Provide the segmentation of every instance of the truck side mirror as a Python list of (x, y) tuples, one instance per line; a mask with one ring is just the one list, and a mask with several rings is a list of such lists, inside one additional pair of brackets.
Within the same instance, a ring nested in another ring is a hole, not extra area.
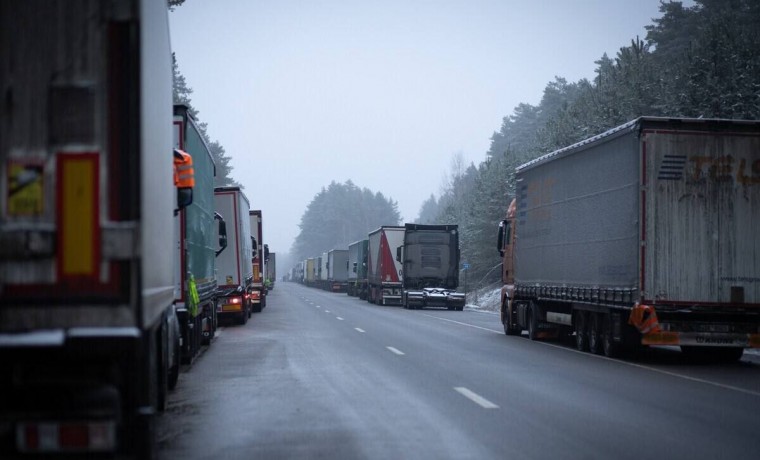
[(252, 246), (252, 262), (258, 255), (258, 243), (255, 237), (253, 236), (251, 236)]
[(353, 273), (357, 273), (357, 263), (355, 262), (354, 261), (352, 269)]
[(504, 255), (504, 246), (505, 226), (509, 224), (504, 220), (500, 222), (498, 229), (497, 248), (501, 257), (505, 256)]
[(401, 257), (402, 247), (397, 247), (396, 254), (396, 260), (399, 262), (401, 262)]
[(264, 260), (268, 262), (269, 258), (269, 251), (268, 244), (264, 244)]
[(177, 188), (177, 208), (182, 209), (192, 204), (193, 200), (193, 188)]
[(226, 223), (223, 218), (220, 214), (215, 212), (214, 215), (214, 219), (218, 221), (219, 248), (214, 255), (218, 256), (227, 246), (227, 238)]

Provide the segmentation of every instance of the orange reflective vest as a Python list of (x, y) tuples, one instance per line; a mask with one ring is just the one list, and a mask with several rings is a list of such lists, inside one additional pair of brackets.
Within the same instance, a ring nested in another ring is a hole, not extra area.
[(661, 330), (654, 307), (647, 305), (641, 305), (637, 303), (633, 308), (630, 314), (628, 323), (638, 329), (640, 333), (645, 334), (652, 332), (660, 332)]
[(173, 152), (174, 162), (174, 183), (177, 188), (193, 188), (195, 184), (194, 181), (194, 173), (192, 156), (183, 151), (175, 148)]

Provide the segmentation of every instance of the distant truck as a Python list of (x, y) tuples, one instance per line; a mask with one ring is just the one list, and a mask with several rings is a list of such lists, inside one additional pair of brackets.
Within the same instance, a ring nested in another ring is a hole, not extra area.
[(348, 273), (348, 249), (334, 249), (328, 252), (327, 275), (327, 290), (334, 292), (345, 292), (347, 287)]
[(249, 215), (249, 201), (245, 195), (239, 187), (216, 187), (214, 199), (216, 212), (225, 217), (227, 237), (227, 249), (219, 254), (217, 258), (217, 314), (219, 318), (228, 317), (234, 317), (239, 324), (245, 324), (252, 313), (251, 296), (253, 289), (253, 253)]
[(457, 225), (435, 225), (405, 224), (403, 245), (397, 248), (396, 261), (403, 263), (402, 302), (405, 309), (421, 309), (427, 307), (443, 307), (452, 310), (463, 310), (465, 305), (465, 293), (455, 292), (458, 286), (460, 253), (459, 246), (459, 234)]
[(268, 290), (274, 289), (277, 277), (276, 270), (276, 253), (272, 252), (269, 252), (268, 260), (266, 265), (267, 269), (267, 275), (266, 279), (269, 281)]
[(311, 287), (315, 286), (316, 280), (316, 268), (318, 264), (318, 260), (315, 258), (307, 258), (304, 262), (304, 284)]
[(367, 272), (368, 240), (364, 239), (353, 243), (349, 245), (348, 262), (348, 267), (347, 294), (350, 296), (358, 297), (364, 301), (367, 297), (368, 286), (367, 281)]
[(393, 304), (402, 305), (402, 285), (403, 277), (402, 264), (395, 259), (396, 250), (403, 245), (404, 234), (405, 228), (400, 226), (383, 226), (368, 235), (368, 302), (383, 305)]
[[(222, 216), (215, 213), (214, 194), (215, 165), (209, 149), (202, 136), (186, 105), (174, 105), (174, 147), (192, 156), (195, 183), (192, 204), (176, 213), (174, 229), (175, 246), (175, 306), (181, 333), (180, 347), (183, 362), (188, 363), (198, 354), (201, 344), (209, 344), (217, 327), (216, 302), (216, 254), (226, 247), (226, 228)], [(220, 248), (213, 232), (208, 230), (215, 225), (215, 219), (219, 221)], [(170, 388), (174, 386), (177, 376), (175, 372), (170, 382)]]
[(500, 227), (498, 247), (504, 258), (501, 318), (507, 336), (527, 330), (531, 339), (573, 331), (577, 348), (614, 357), (621, 349), (652, 345), (680, 346), (684, 352), (725, 360), (738, 360), (746, 347), (760, 348), (760, 237), (760, 122), (698, 119), (670, 119), (643, 117), (520, 166), (517, 170), (517, 195)]
[(255, 250), (252, 262), (253, 278), (253, 287), (251, 293), (252, 312), (261, 312), (266, 305), (267, 295), (267, 289), (265, 284), (266, 270), (266, 252), (263, 240), (263, 222), (261, 210), (250, 210), (249, 215), (251, 232), (252, 244)]
[(320, 289), (327, 290), (328, 288), (328, 253), (326, 252), (319, 257), (318, 278), (318, 286)]
[(124, 0), (80, 2), (5, 0), (0, 8), (0, 85), (4, 99), (0, 125), (0, 418), (0, 458), (65, 456), (69, 458), (151, 458), (155, 453), (154, 415), (164, 407), (170, 368), (169, 352), (177, 332), (173, 301), (173, 211), (187, 205), (191, 187), (174, 188), (172, 157), (172, 65), (166, 1)]

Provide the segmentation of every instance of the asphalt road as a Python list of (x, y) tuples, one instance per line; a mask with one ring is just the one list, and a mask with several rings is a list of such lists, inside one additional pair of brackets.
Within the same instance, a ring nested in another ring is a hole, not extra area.
[(281, 282), (270, 294), (267, 308), (244, 326), (226, 326), (195, 364), (183, 370), (177, 390), (170, 394), (168, 410), (158, 418), (160, 458), (207, 459), (305, 458), (356, 459), (502, 459), (509, 458), (628, 459), (675, 459), (758, 458), (760, 454), (760, 360), (756, 354), (729, 365), (689, 363), (677, 351), (657, 348), (633, 360), (614, 360), (575, 351), (570, 345), (553, 342), (532, 342), (525, 337), (505, 337), (496, 314), (475, 311), (417, 310), (371, 305), (359, 299)]

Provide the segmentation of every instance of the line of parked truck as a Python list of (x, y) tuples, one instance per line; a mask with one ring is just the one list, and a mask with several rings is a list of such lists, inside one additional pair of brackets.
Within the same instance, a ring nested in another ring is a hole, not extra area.
[(252, 210), (240, 187), (214, 187), (215, 167), (210, 151), (186, 105), (172, 105), (172, 60), (165, 0), (128, 0), (73, 2), (54, 0), (40, 4), (10, 0), (0, 6), (0, 31), (11, 40), (0, 40), (0, 85), (5, 103), (0, 123), (0, 392), (0, 457), (58, 453), (79, 456), (116, 453), (143, 459), (154, 455), (153, 415), (165, 407), (167, 391), (177, 385), (180, 363), (190, 363), (212, 339), (221, 319), (228, 316), (240, 324), (266, 306), (268, 246), (262, 242), (262, 211)]
[(465, 294), (457, 291), (459, 276), (459, 233), (457, 225), (432, 225), (406, 224), (402, 226), (383, 226), (369, 233), (367, 238), (350, 244), (347, 249), (333, 249), (318, 256), (306, 259), (291, 269), (290, 278), (294, 281), (333, 292), (343, 292), (369, 302), (382, 305), (401, 305), (407, 309), (430, 307), (442, 307), (454, 310), (463, 310), (465, 305)]

